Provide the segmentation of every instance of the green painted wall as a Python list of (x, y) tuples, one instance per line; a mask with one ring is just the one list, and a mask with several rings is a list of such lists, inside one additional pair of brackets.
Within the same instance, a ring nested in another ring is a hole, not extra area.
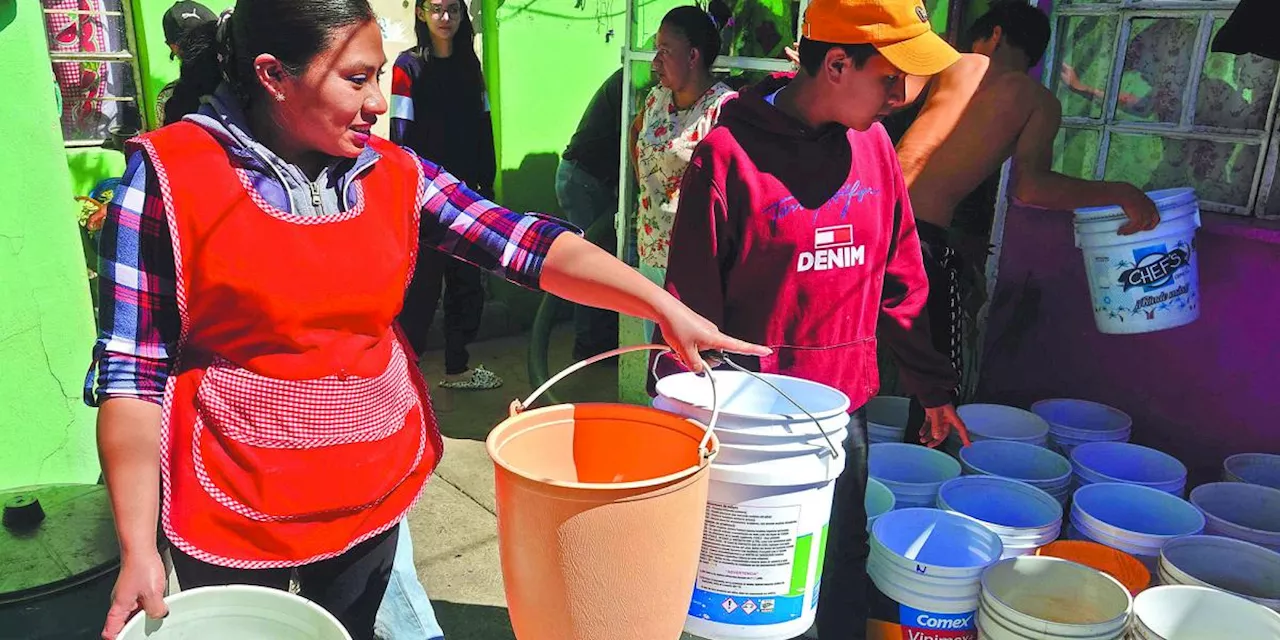
[[(561, 155), (593, 93), (620, 64), (626, 4), (589, 0), (577, 6), (574, 0), (486, 0), (481, 11), (486, 36), (484, 40), (486, 70), (494, 110), (501, 185), (500, 202), (516, 210), (560, 214), (554, 190), (555, 172)], [(507, 303), (513, 321), (523, 327), (530, 325), (539, 296), (495, 280), (490, 288), (494, 297)]]
[(0, 171), (0, 408), (0, 488), (47, 482), (95, 482), (98, 476), (93, 427), (94, 412), (81, 403), (81, 391), (94, 329), (87, 282), (56, 106), (55, 87), (47, 50), (39, 2), (4, 0), (0, 2), (0, 79), (8, 94), (22, 98), (0, 101), (0, 119), (8, 131), (22, 131), (22, 136), (0, 136), (0, 156), (22, 164), (21, 170)]

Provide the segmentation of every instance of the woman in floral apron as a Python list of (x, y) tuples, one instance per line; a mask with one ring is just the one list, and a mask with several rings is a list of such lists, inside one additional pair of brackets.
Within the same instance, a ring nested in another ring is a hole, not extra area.
[(637, 222), (637, 240), (641, 272), (660, 285), (664, 282), (672, 224), (678, 205), (680, 181), (695, 147), (718, 121), (721, 106), (737, 94), (711, 74), (712, 65), (720, 50), (719, 27), (708, 13), (695, 6), (682, 6), (671, 10), (664, 16), (656, 38), (657, 52), (651, 67), (660, 84), (649, 92), (633, 128), (635, 160), (640, 189)]
[(441, 458), (442, 442), (413, 353), (395, 324), (421, 243), (530, 287), (659, 322), (684, 359), (700, 367), (699, 350), (764, 351), (726, 336), (637, 273), (546, 217), (516, 214), (484, 199), (438, 166), (369, 133), (372, 125), (388, 109), (378, 85), (385, 61), (380, 33), (367, 0), (238, 0), (235, 11), (202, 29), (203, 45), (190, 51), (180, 83), (222, 81), (197, 114), (131, 141), (128, 167), (101, 229), (102, 327), (86, 395), (99, 407), (98, 443), (122, 551), (122, 562), (103, 636), (114, 639), (129, 616), (143, 608), (150, 617), (164, 616), (165, 570), (156, 545), (157, 524), (170, 543), (174, 566), (182, 588), (237, 583), (286, 588), (295, 572), (303, 595), (331, 611), (357, 639), (369, 639), (396, 548), (395, 529)]

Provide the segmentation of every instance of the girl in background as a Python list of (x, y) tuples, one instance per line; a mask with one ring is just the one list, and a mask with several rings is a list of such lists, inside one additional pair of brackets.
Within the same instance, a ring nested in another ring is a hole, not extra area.
[[(415, 28), (417, 46), (399, 54), (392, 72), (391, 140), (434, 162), (440, 163), (486, 198), (492, 198), (496, 167), (492, 124), (481, 66), (474, 49), (474, 30), (465, 4), (459, 0), (417, 0)], [(471, 368), (467, 348), (479, 331), (485, 299), (482, 272), (473, 265), (451, 259), (446, 253), (423, 248), (399, 319), (410, 342), (420, 356), (425, 352), (427, 334), (443, 292), (445, 359), (445, 377), (438, 386), (455, 389), (482, 390), (501, 387), (502, 379), (482, 366)]]

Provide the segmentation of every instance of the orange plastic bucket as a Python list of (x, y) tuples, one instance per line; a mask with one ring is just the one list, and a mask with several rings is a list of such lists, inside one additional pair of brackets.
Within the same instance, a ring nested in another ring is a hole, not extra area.
[(1149, 586), (1151, 579), (1150, 571), (1134, 556), (1098, 543), (1088, 541), (1062, 540), (1053, 542), (1040, 548), (1035, 555), (1060, 558), (1090, 567), (1113, 577), (1135, 596)]
[(719, 444), (710, 429), (698, 422), (646, 407), (607, 403), (565, 404), (528, 411), (523, 410), (555, 382), (579, 369), (607, 357), (656, 347), (629, 347), (597, 356), (566, 369), (521, 403), (513, 403), (510, 417), (495, 427), (487, 439), (488, 452), (494, 463), (499, 543), (507, 601), (513, 629), (518, 640), (676, 640), (681, 634), (696, 578), (703, 532), (710, 468)]

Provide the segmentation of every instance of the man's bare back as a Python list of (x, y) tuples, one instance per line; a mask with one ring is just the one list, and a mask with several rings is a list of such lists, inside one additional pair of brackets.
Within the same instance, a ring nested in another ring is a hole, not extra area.
[(1056, 107), (1056, 98), (1026, 74), (989, 68), (980, 54), (967, 54), (962, 62), (935, 79), (919, 115), (898, 143), (898, 151), (916, 218), (944, 228), (950, 226), (956, 206), (1014, 155), (1019, 140), (1035, 112), (1046, 108), (1049, 100)]

